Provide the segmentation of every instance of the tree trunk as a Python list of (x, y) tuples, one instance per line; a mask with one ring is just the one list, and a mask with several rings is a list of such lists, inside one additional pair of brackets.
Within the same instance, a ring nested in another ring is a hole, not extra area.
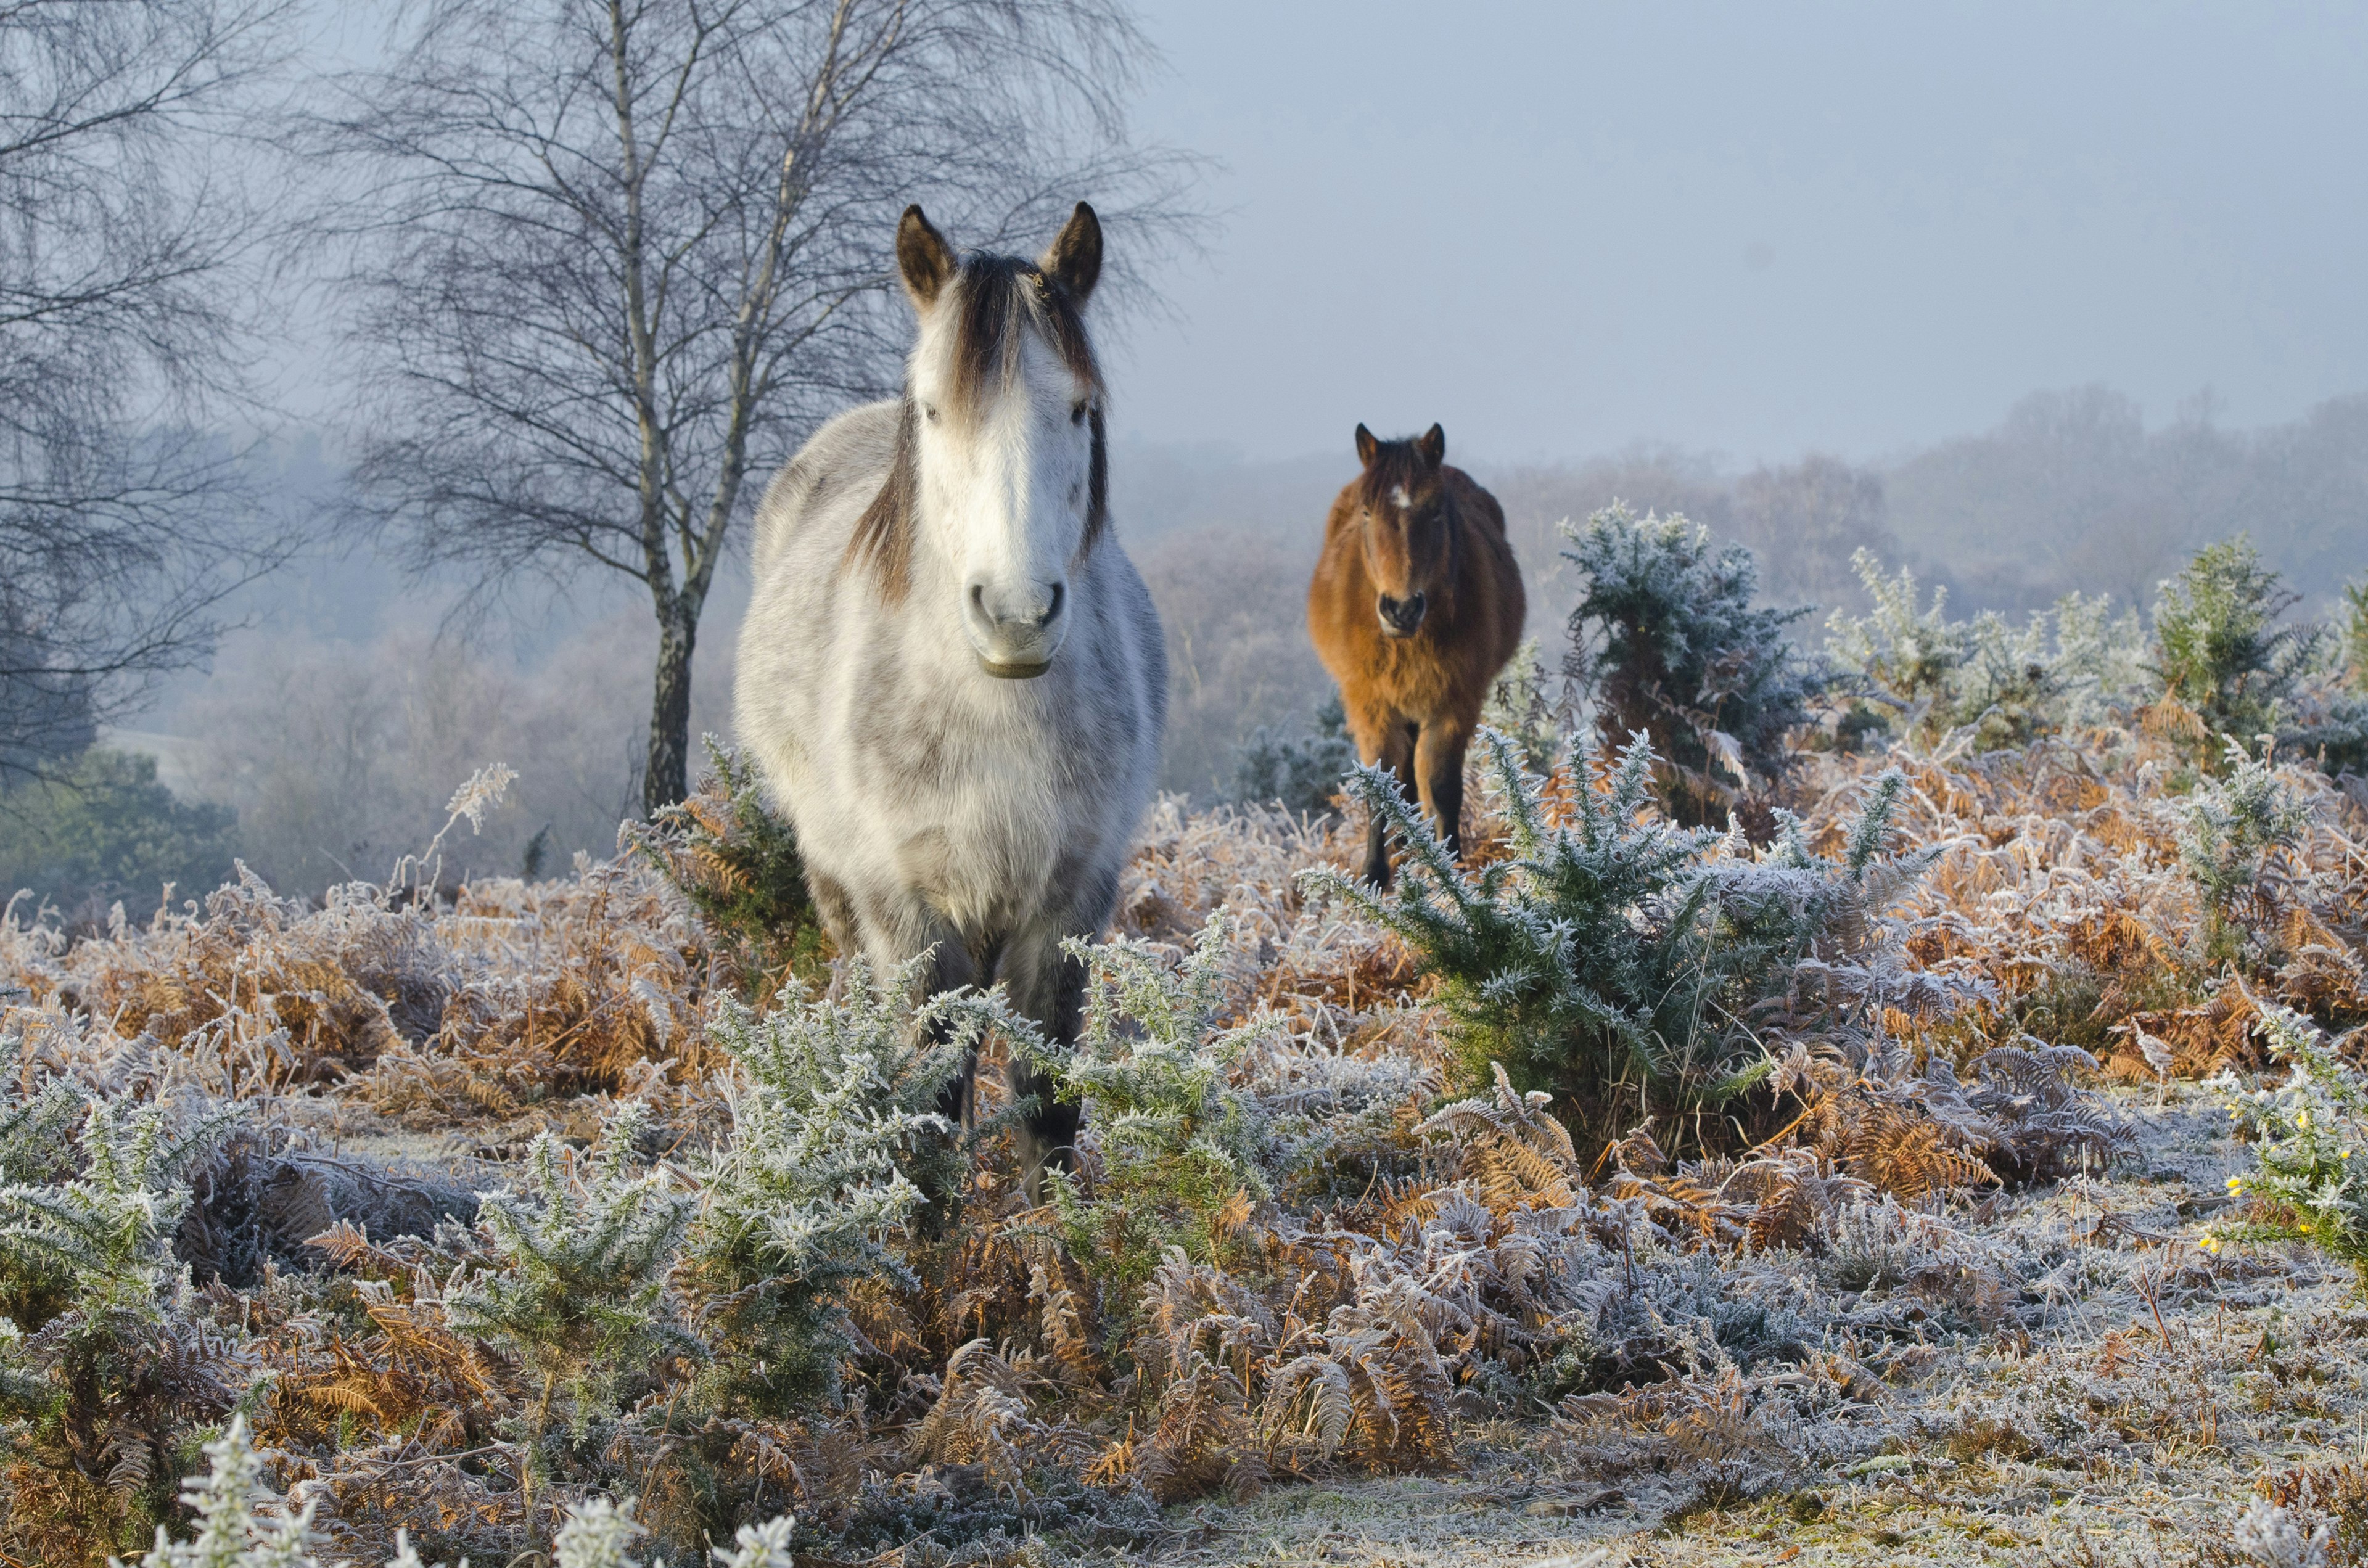
[(646, 816), (683, 800), (688, 794), (688, 755), (691, 672), (697, 628), (696, 610), (678, 603), (659, 612), (660, 635), (644, 780), (644, 812)]

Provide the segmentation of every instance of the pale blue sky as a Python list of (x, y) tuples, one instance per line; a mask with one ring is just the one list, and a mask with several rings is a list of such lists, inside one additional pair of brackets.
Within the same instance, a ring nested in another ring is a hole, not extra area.
[(1421, 4), (1402, 0), (1153, 0), (1141, 13), (1170, 66), (1140, 107), (1141, 130), (1224, 161), (1206, 194), (1228, 216), (1207, 263), (1172, 267), (1162, 280), (1176, 319), (1134, 326), (1118, 383), (1120, 430), (1144, 438), (1227, 443), (1255, 456), (1345, 449), (1356, 420), (1395, 432), (1442, 419), (1460, 449), (1505, 459), (1579, 456), (1648, 438), (1780, 460), (1814, 447), (1863, 459), (1988, 426), (2025, 392), (2102, 381), (2139, 399), (2154, 422), (2208, 387), (2226, 424), (2270, 423), (2368, 381), (2368, 6), (2118, 1), (2092, 4)]

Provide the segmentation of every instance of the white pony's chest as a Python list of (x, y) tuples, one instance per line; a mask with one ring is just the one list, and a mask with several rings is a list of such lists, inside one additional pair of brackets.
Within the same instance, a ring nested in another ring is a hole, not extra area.
[(957, 926), (973, 933), (1005, 932), (1043, 904), (1055, 879), (1084, 852), (1088, 859), (1110, 832), (1111, 801), (1106, 790), (1080, 789), (1080, 761), (1070, 750), (1087, 737), (1062, 733), (1063, 706), (1038, 693), (994, 687), (973, 689), (968, 700), (947, 689), (952, 682), (982, 679), (973, 671), (916, 675), (892, 697), (874, 683), (832, 680), (816, 729), (833, 741), (790, 781), (789, 804), (809, 862), (848, 886), (861, 887), (884, 878), (918, 892)]

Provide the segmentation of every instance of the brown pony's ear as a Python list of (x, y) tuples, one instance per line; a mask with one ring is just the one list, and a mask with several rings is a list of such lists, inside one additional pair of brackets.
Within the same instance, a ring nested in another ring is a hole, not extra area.
[(1355, 446), (1360, 463), (1367, 468), (1371, 466), (1379, 449), (1379, 443), (1363, 424), (1360, 422), (1355, 430)]
[(926, 309), (933, 303), (957, 271), (958, 260), (948, 242), (928, 222), (918, 204), (908, 206), (902, 217), (897, 233), (896, 255), (903, 283), (916, 307)]
[(1425, 434), (1415, 440), (1414, 449), (1429, 470), (1436, 471), (1443, 461), (1445, 444), (1444, 431), (1440, 425), (1435, 423)]
[(1103, 242), (1099, 218), (1089, 204), (1078, 202), (1070, 219), (1040, 260), (1040, 268), (1058, 283), (1076, 304), (1082, 306), (1095, 288), (1102, 264)]

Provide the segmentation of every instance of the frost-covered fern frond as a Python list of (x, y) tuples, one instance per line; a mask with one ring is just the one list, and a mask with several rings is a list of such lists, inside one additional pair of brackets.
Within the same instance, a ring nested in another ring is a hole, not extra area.
[(317, 1568), (307, 1550), (313, 1507), (309, 1504), (297, 1517), (268, 1521), (257, 1517), (255, 1505), (266, 1494), (260, 1482), (261, 1461), (250, 1442), (244, 1416), (236, 1416), (222, 1437), (203, 1447), (211, 1466), (208, 1476), (189, 1478), (182, 1499), (198, 1517), (199, 1529), (189, 1541), (176, 1544), (160, 1526), (154, 1549), (144, 1562), (168, 1568)]
[(886, 1244), (921, 1208), (925, 1191), (947, 1188), (954, 1129), (931, 1108), (987, 1021), (975, 1001), (920, 996), (928, 960), (923, 956), (904, 966), (879, 987), (860, 957), (848, 960), (842, 1001), (798, 1000), (759, 1017), (727, 1002), (712, 1030), (734, 1058), (739, 1073), (726, 1089), (731, 1135), (701, 1165), (702, 1206), (690, 1237), (689, 1275), (702, 1323), (725, 1348), (725, 1382), (740, 1392), (791, 1401), (835, 1395), (840, 1362), (857, 1346), (838, 1294), (855, 1280), (883, 1276), (910, 1284), (910, 1271)]
[(145, 1317), (156, 1312), (159, 1291), (177, 1269), (171, 1254), (171, 1236), (190, 1199), (188, 1175), (239, 1119), (236, 1108), (217, 1110), (185, 1125), (165, 1107), (94, 1097), (76, 1139), (80, 1173), (61, 1184), (20, 1181), (0, 1189), (0, 1281), (21, 1290), (50, 1280), (64, 1285), (74, 1305), (92, 1314), (120, 1311)]
[(1501, 1063), (1491, 1062), (1495, 1081), (1489, 1093), (1449, 1104), (1416, 1128), (1419, 1136), (1452, 1139), (1463, 1148), (1467, 1179), (1476, 1181), (1485, 1200), (1498, 1211), (1518, 1207), (1574, 1208), (1584, 1204), (1586, 1188), (1578, 1183), (1578, 1160), (1567, 1130), (1544, 1109), (1554, 1096), (1545, 1091), (1517, 1092)]
[(56, 1173), (71, 1131), (84, 1106), (81, 1098), (63, 1078), (47, 1077), (39, 1089), (27, 1095), (18, 1088), (24, 1040), (21, 1026), (13, 1025), (0, 1034), (0, 1184), (34, 1183)]
[(667, 1319), (664, 1290), (691, 1216), (692, 1200), (661, 1173), (632, 1174), (634, 1145), (647, 1117), (644, 1107), (630, 1101), (612, 1117), (589, 1160), (581, 1162), (545, 1132), (528, 1152), (526, 1190), (481, 1192), (480, 1222), (502, 1267), (477, 1272), (447, 1300), (455, 1327), (513, 1346), (541, 1385), (541, 1399), (529, 1426), (537, 1440), (555, 1392), (564, 1389), (576, 1430), (599, 1411), (620, 1373), (643, 1367), (655, 1353), (685, 1343)]
[[(2100, 1063), (2078, 1046), (2046, 1043), (2026, 1035), (2019, 1044), (1994, 1047), (1973, 1064), (1981, 1085), (1964, 1096), (1964, 1105), (1988, 1119), (1996, 1149), (1991, 1161), (2019, 1180), (2053, 1180), (2138, 1155), (2137, 1129), (2100, 1098), (2078, 1086), (2078, 1076), (2096, 1074)], [(1929, 1082), (1954, 1085), (1945, 1062), (1936, 1060), (1928, 1068)]]

